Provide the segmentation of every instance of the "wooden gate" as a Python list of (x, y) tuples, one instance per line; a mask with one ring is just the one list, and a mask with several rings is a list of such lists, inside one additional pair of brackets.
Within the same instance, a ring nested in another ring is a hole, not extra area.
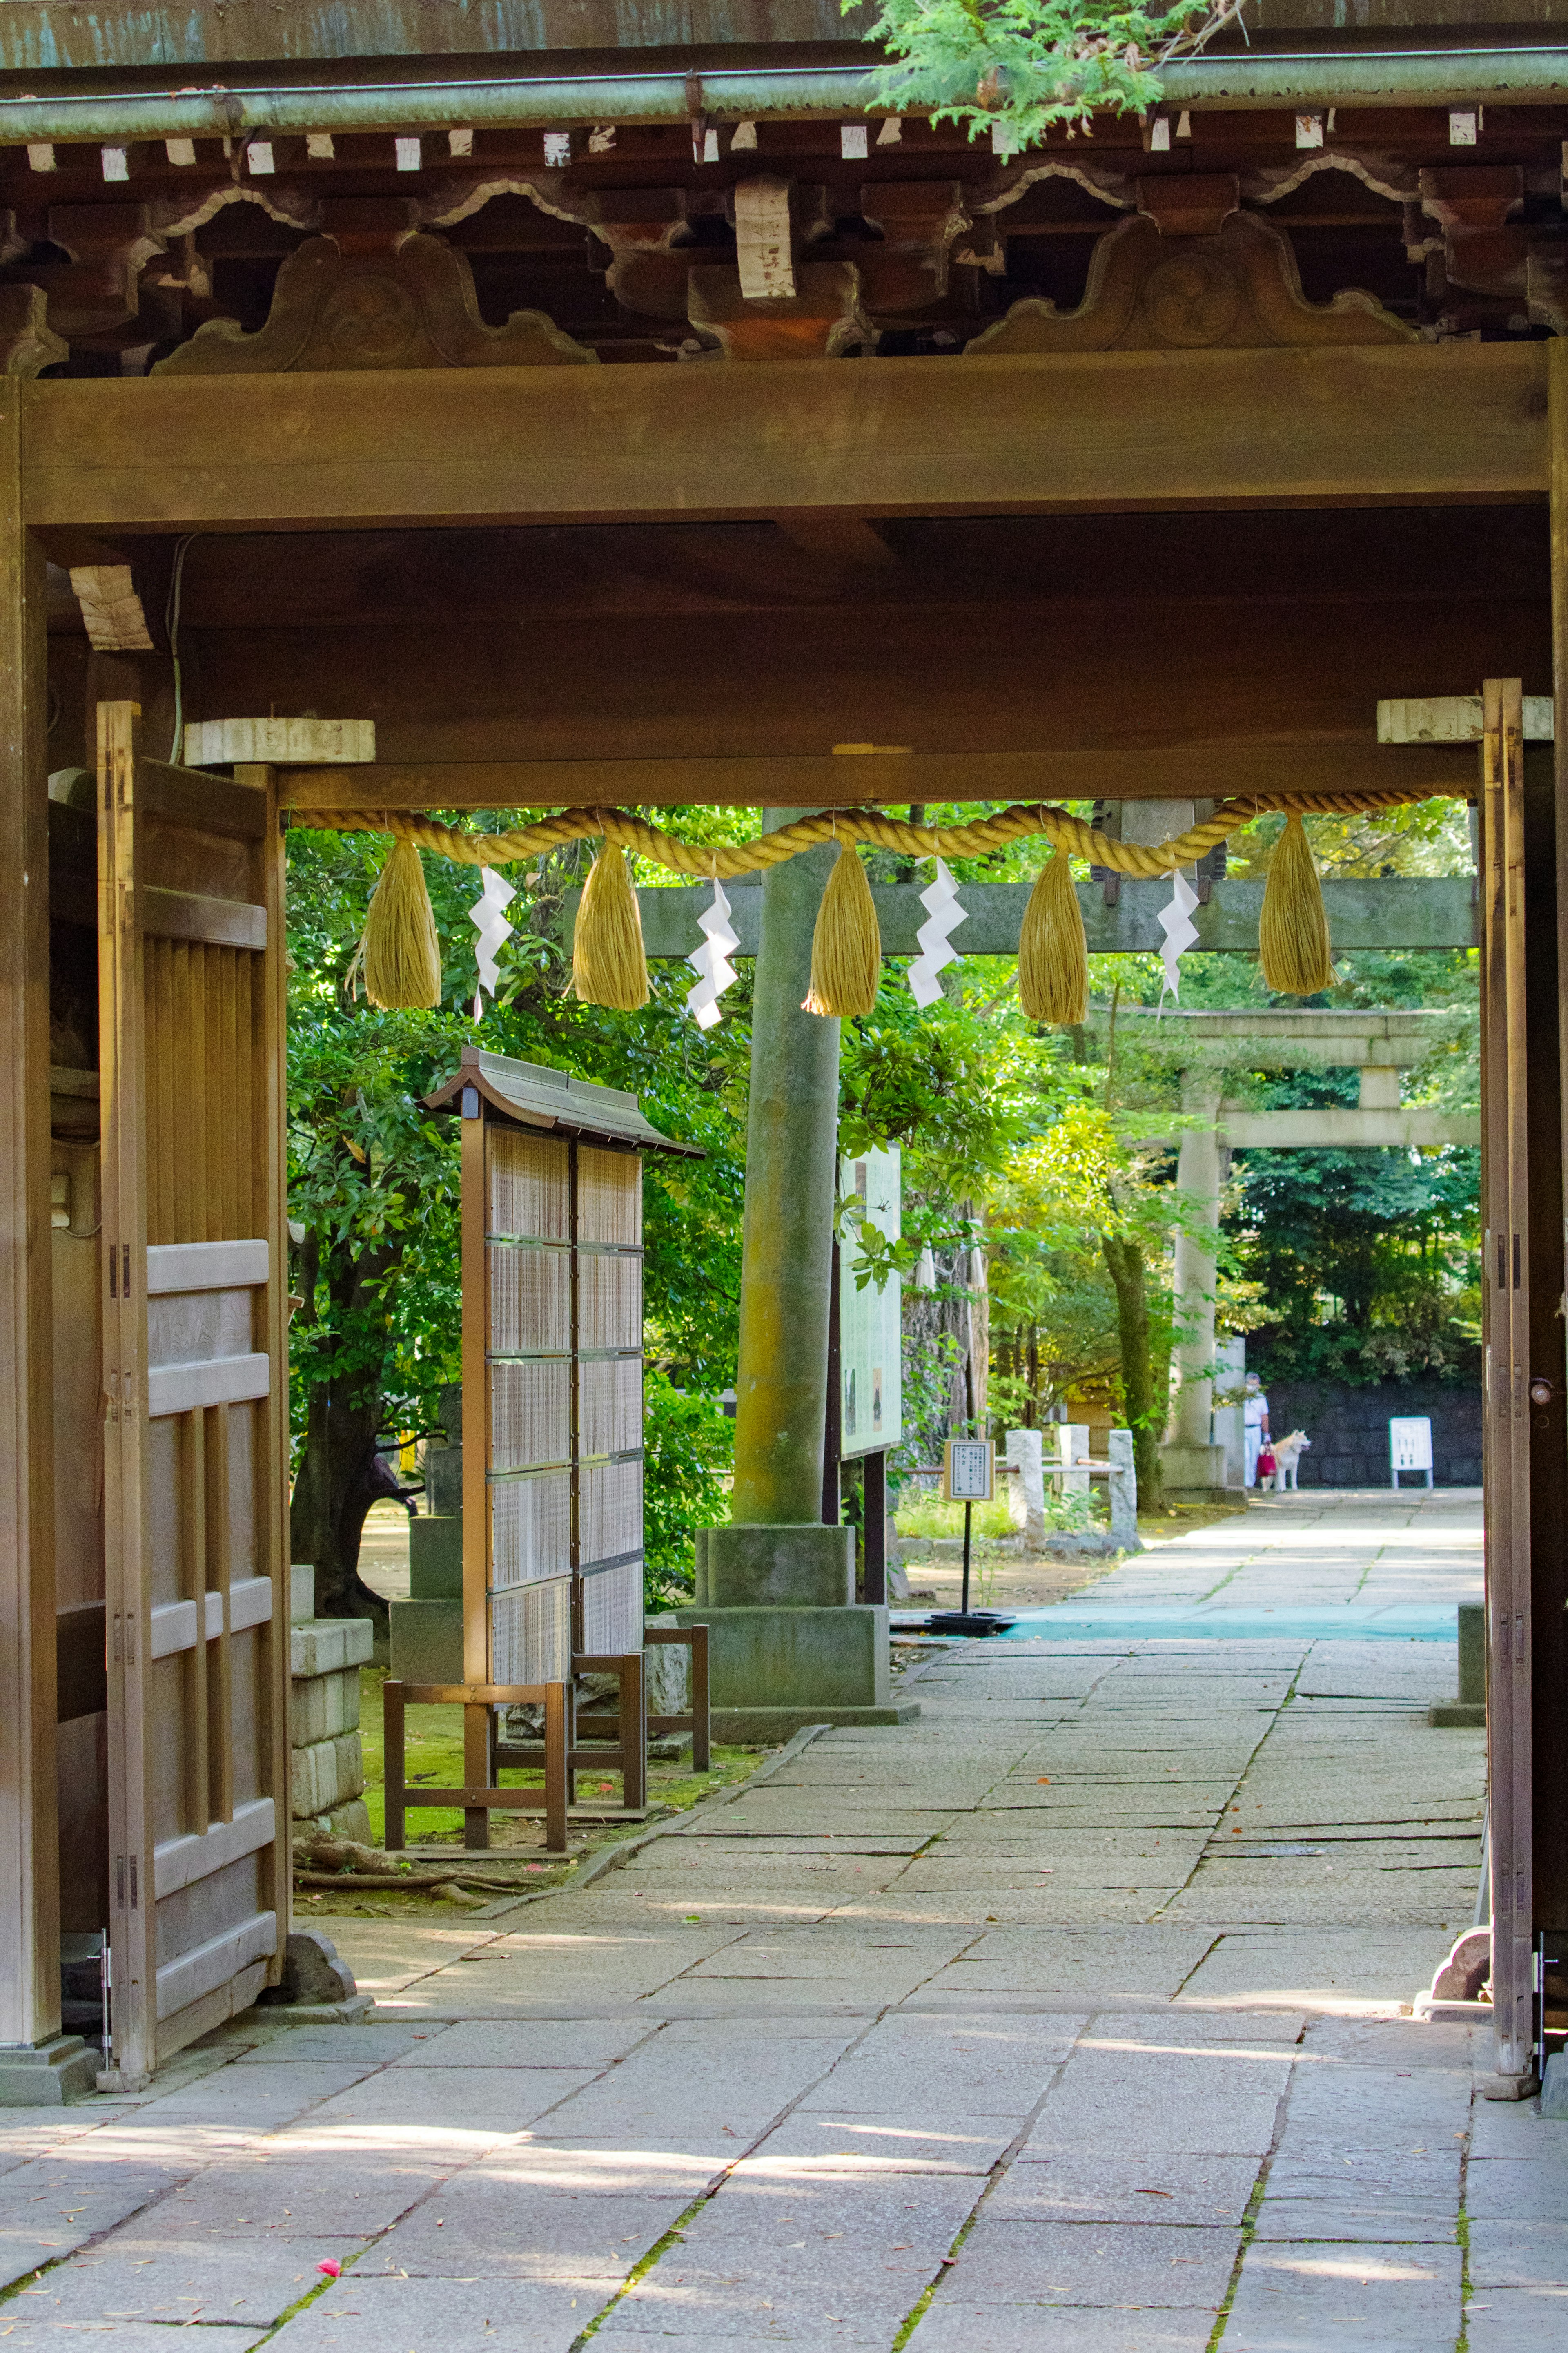
[(1536, 1712), (1531, 1694), (1559, 1692), (1568, 1657), (1564, 1626), (1564, 1367), (1563, 1201), (1554, 797), (1549, 758), (1525, 754), (1521, 681), (1488, 681), (1484, 691), (1481, 860), (1483, 913), (1483, 1262), (1489, 1767), (1494, 2028), (1499, 2086), (1521, 2092), (1532, 2085), (1545, 2034), (1563, 2021), (1546, 2007), (1561, 1966), (1562, 1930), (1568, 1926), (1568, 1873), (1561, 1825), (1564, 1736), (1557, 1705)]
[(247, 2004), (279, 1974), (288, 1919), (285, 1247), (282, 1139), (283, 967), (281, 849), (271, 787), (166, 766), (141, 756), (136, 704), (99, 706), (99, 938), (103, 1183), (102, 1241), (110, 1883), (110, 2077), (124, 2086), (143, 2083), (161, 2060)]

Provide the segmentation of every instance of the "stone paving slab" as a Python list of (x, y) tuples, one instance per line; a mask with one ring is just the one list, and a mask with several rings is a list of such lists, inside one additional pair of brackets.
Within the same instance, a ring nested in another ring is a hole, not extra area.
[(1237, 2251), (1234, 2229), (1202, 2225), (1089, 2223), (995, 2219), (986, 2212), (964, 2243), (958, 2261), (938, 2288), (932, 2304), (983, 2307), (1026, 2301), (1086, 2306), (1131, 2303), (1145, 2308), (1197, 2306), (1214, 2318), (1230, 2283)]
[[(1225, 1613), (1354, 1599), (1362, 1609), (1474, 1591), (1479, 1558), (1473, 1499), (1279, 1497), (1112, 1569), (1094, 1597), (1212, 1606), (1212, 1636), (956, 1648), (912, 1672), (924, 1714), (915, 1725), (825, 1732), (767, 1781), (600, 1877), (489, 1922), (343, 1918), (331, 1930), (381, 2010), (372, 2027), (300, 2029), (241, 2019), (174, 2063), (150, 2092), (46, 2119), (0, 2116), (0, 2241), (22, 2264), (53, 2258), (54, 2306), (9, 2299), (5, 2353), (103, 2332), (121, 2353), (165, 2353), (185, 2276), (209, 2331), (243, 2353), (328, 2251), (355, 2258), (273, 2337), (281, 2353), (573, 2352), (585, 2330), (625, 2353), (778, 2345), (826, 2353), (1205, 2353), (1253, 2217), (1221, 2353), (1452, 2353), (1458, 2340), (1461, 2186), (1473, 2252), (1470, 2353), (1568, 2353), (1568, 2127), (1472, 2097), (1489, 2038), (1397, 2017), (1471, 1913), (1483, 1764), (1479, 1736), (1430, 1731), (1425, 1699), (1453, 1683), (1450, 1643), (1230, 1638)], [(173, 2298), (170, 2318), (132, 2317), (133, 2295)]]
[(1452, 2344), (1458, 2337), (1462, 2259), (1458, 2249), (1422, 2244), (1282, 2247), (1254, 2241), (1245, 2256), (1223, 2343), (1226, 2353), (1345, 2353), (1409, 2348), (1427, 2353)]

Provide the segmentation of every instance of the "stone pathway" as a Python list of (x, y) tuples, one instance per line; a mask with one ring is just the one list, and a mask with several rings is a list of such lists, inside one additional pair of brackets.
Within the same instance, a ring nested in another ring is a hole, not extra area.
[[(1568, 2127), (1476, 2097), (1487, 2042), (1399, 2017), (1474, 1905), (1482, 1764), (1479, 1735), (1428, 1728), (1425, 1704), (1454, 1683), (1451, 1643), (1367, 1634), (1358, 1615), (1351, 1634), (1115, 1634), (952, 1647), (921, 1671), (918, 1725), (820, 1736), (589, 1886), (480, 1922), (342, 1921), (340, 1942), (378, 2004), (374, 2022), (342, 2029), (240, 2024), (175, 2063), (149, 2096), (0, 2121), (0, 2241), (16, 2290), (0, 2310), (5, 2353), (99, 2334), (122, 2353), (165, 2353), (170, 2324), (195, 2324), (239, 2353), (273, 2333), (286, 2353), (565, 2352), (586, 2340), (626, 2353), (774, 2345), (853, 2353), (1296, 2353), (1568, 2348)], [(1451, 1599), (1475, 1588), (1479, 1521), (1474, 1498), (1309, 1494), (1175, 1541), (1095, 1588), (1097, 1604), (1259, 1611)]]

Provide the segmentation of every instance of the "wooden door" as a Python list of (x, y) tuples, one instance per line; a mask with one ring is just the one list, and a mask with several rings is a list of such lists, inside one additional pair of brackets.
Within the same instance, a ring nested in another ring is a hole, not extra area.
[(1550, 757), (1524, 747), (1521, 681), (1489, 681), (1485, 685), (1481, 849), (1483, 914), (1483, 1261), (1489, 1764), (1493, 2002), (1497, 2074), (1517, 2092), (1532, 2084), (1546, 2034), (1562, 2035), (1568, 1910), (1568, 1823), (1563, 1790), (1568, 1766), (1568, 1725), (1554, 1701), (1536, 1708), (1536, 1695), (1558, 1693), (1568, 1672), (1568, 1451), (1564, 1448), (1563, 1197), (1555, 796)]
[(175, 769), (141, 756), (137, 705), (99, 706), (99, 891), (111, 1991), (110, 2075), (125, 2086), (143, 2083), (160, 2061), (250, 2002), (279, 1973), (288, 1920), (285, 1247), (282, 1145), (282, 904), (280, 844), (271, 787)]

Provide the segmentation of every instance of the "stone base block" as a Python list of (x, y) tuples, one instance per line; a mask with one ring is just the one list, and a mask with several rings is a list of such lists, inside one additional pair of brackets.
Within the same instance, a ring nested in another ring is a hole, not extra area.
[(696, 1601), (703, 1607), (720, 1609), (832, 1609), (853, 1605), (855, 1588), (855, 1535), (852, 1527), (810, 1523), (786, 1525), (734, 1525), (696, 1531)]
[(76, 2034), (60, 2034), (39, 2045), (0, 2045), (0, 2107), (55, 2107), (95, 2092), (101, 2056)]
[[(889, 1639), (888, 1611), (883, 1606), (848, 1604), (837, 1608), (686, 1608), (675, 1613), (684, 1622), (703, 1622), (709, 1628), (710, 1693), (715, 1725), (739, 1710), (750, 1717), (761, 1715), (792, 1731), (807, 1723), (834, 1720), (900, 1721), (889, 1710)], [(836, 1720), (834, 1711), (851, 1712)]]
[(829, 1706), (808, 1708), (772, 1707), (713, 1710), (711, 1720), (713, 1740), (742, 1746), (770, 1746), (784, 1742), (810, 1725), (826, 1724), (836, 1727), (897, 1725), (913, 1722), (921, 1716), (919, 1702), (904, 1701), (884, 1706), (837, 1708)]
[(409, 1595), (416, 1599), (461, 1599), (463, 1588), (462, 1523), (460, 1515), (420, 1514), (409, 1521)]
[(1451, 1702), (1428, 1705), (1427, 1716), (1429, 1725), (1440, 1728), (1484, 1728), (1487, 1721), (1485, 1703)]
[(291, 1812), (295, 1818), (320, 1816), (361, 1796), (365, 1787), (361, 1736), (357, 1730), (293, 1748), (291, 1756)]
[(296, 1832), (325, 1831), (336, 1836), (374, 1845), (367, 1804), (363, 1797), (357, 1797), (313, 1817), (295, 1818)]
[(360, 1669), (356, 1666), (315, 1676), (291, 1679), (290, 1730), (292, 1744), (297, 1748), (358, 1730), (360, 1724)]
[(1227, 1460), (1224, 1448), (1171, 1444), (1160, 1450), (1162, 1481), (1166, 1498), (1182, 1503), (1241, 1504), (1247, 1491), (1226, 1485)]
[(394, 1600), (390, 1605), (391, 1674), (402, 1682), (450, 1683), (463, 1682), (463, 1605), (460, 1598), (449, 1599)]

